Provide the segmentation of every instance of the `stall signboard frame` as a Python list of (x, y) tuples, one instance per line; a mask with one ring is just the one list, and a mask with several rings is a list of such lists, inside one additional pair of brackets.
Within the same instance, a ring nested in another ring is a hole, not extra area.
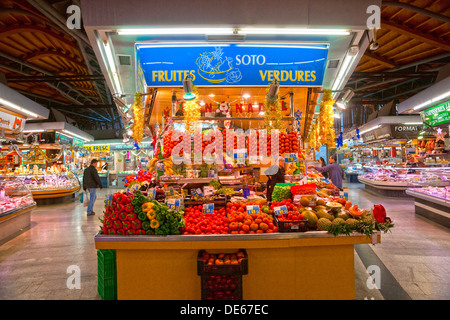
[(437, 126), (445, 124), (450, 123), (450, 101), (448, 101), (438, 105), (425, 110), (420, 113), (422, 119), (425, 125), (430, 127)]
[(110, 151), (110, 145), (106, 144), (102, 145), (84, 145), (83, 147), (83, 151), (86, 152), (92, 153), (95, 152), (106, 152)]
[(241, 87), (248, 86), (264, 87), (276, 79), (282, 86), (299, 87), (322, 87), (329, 47), (329, 44), (300, 44), (294, 45), (238, 44), (225, 43), (173, 45), (145, 44), (137, 43), (136, 48), (138, 65), (137, 69), (145, 75), (139, 82), (144, 82), (149, 87), (170, 87), (179, 86), (186, 77), (191, 76), (193, 84), (200, 86), (237, 86)]
[(19, 132), (22, 132), (25, 126), (26, 120), (26, 118), (10, 113), (0, 110), (0, 129), (4, 129), (8, 131), (17, 130), (19, 130)]

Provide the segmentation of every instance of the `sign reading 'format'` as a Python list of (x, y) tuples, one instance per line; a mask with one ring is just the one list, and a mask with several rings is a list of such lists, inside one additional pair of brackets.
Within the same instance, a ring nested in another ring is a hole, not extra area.
[(174, 86), (182, 86), (182, 80), (188, 76), (192, 77), (193, 85), (202, 86), (266, 86), (276, 79), (283, 86), (322, 86), (323, 79), (328, 50), (328, 45), (311, 44), (305, 45), (291, 45), (225, 44), (176, 45), (136, 45), (138, 60), (145, 79), (146, 85), (151, 87)]
[(424, 123), (429, 126), (437, 126), (443, 124), (450, 123), (450, 101), (446, 102), (438, 105), (421, 112), (421, 116)]

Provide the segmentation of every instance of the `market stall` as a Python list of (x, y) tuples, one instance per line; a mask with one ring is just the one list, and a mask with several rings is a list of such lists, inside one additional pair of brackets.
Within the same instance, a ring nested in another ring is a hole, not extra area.
[(410, 196), (414, 198), (415, 209), (415, 213), (425, 217), (430, 220), (446, 227), (450, 227), (450, 187), (425, 187), (423, 188), (409, 189), (405, 192)]

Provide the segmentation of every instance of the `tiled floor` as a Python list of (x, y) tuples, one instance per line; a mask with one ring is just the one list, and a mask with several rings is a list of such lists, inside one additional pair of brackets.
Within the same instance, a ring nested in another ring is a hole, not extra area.
[[(100, 226), (98, 218), (102, 213), (106, 194), (113, 192), (112, 188), (100, 192), (94, 209), (97, 215), (88, 217), (79, 201), (56, 205), (40, 206), (33, 211), (31, 218), (32, 223), (30, 228), (11, 240), (0, 244), (0, 299), (35, 299), (58, 300), (64, 299), (79, 300), (100, 300), (97, 291), (97, 257), (93, 239)], [(395, 226), (391, 233), (382, 235), (382, 243), (374, 246), (368, 245), (397, 280), (401, 287), (413, 300), (424, 299), (450, 299), (450, 281), (447, 275), (450, 270), (450, 234), (449, 230), (415, 215), (412, 201), (407, 199), (384, 199), (372, 195), (364, 191), (360, 184), (350, 184), (350, 200), (364, 208), (369, 208), (375, 203), (381, 203), (386, 206), (389, 216), (393, 219)], [(363, 262), (355, 253), (355, 277), (356, 299), (383, 299), (382, 290), (369, 289), (366, 284), (369, 275)], [(72, 273), (67, 272), (71, 266), (79, 266), (81, 289), (68, 289), (67, 282)], [(382, 289), (384, 279), (380, 279)]]

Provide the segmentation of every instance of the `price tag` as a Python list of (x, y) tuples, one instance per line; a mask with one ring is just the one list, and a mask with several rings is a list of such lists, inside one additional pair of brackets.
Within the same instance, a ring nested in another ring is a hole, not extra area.
[(281, 205), (283, 206), (274, 207), (274, 211), (275, 215), (285, 214), (289, 213), (288, 212), (286, 205)]
[(206, 203), (208, 204), (203, 204), (203, 214), (210, 214), (214, 213), (214, 203)]
[(167, 200), (167, 207), (170, 209), (177, 211), (180, 209), (180, 199), (176, 199), (172, 198)]
[(156, 188), (150, 188), (148, 191), (148, 196), (150, 200), (154, 200), (156, 197)]
[(171, 187), (165, 190), (166, 197), (167, 196), (173, 196), (175, 194), (174, 191), (173, 187)]
[(204, 196), (203, 193), (200, 188), (196, 188), (198, 189), (193, 189), (192, 188), (191, 193), (193, 196), (197, 196), (195, 195), (202, 197)]
[(214, 195), (215, 190), (214, 187), (210, 186), (206, 186), (202, 189), (204, 189), (204, 194), (205, 196)]
[(294, 163), (298, 162), (298, 154), (296, 153), (285, 153), (284, 155), (285, 159), (285, 163)]
[(258, 214), (260, 213), (260, 209), (259, 205), (247, 205), (246, 208), (247, 214)]
[(157, 163), (156, 166), (156, 171), (164, 171), (164, 163)]
[(239, 160), (245, 160), (247, 157), (247, 149), (234, 149), (234, 159)]

